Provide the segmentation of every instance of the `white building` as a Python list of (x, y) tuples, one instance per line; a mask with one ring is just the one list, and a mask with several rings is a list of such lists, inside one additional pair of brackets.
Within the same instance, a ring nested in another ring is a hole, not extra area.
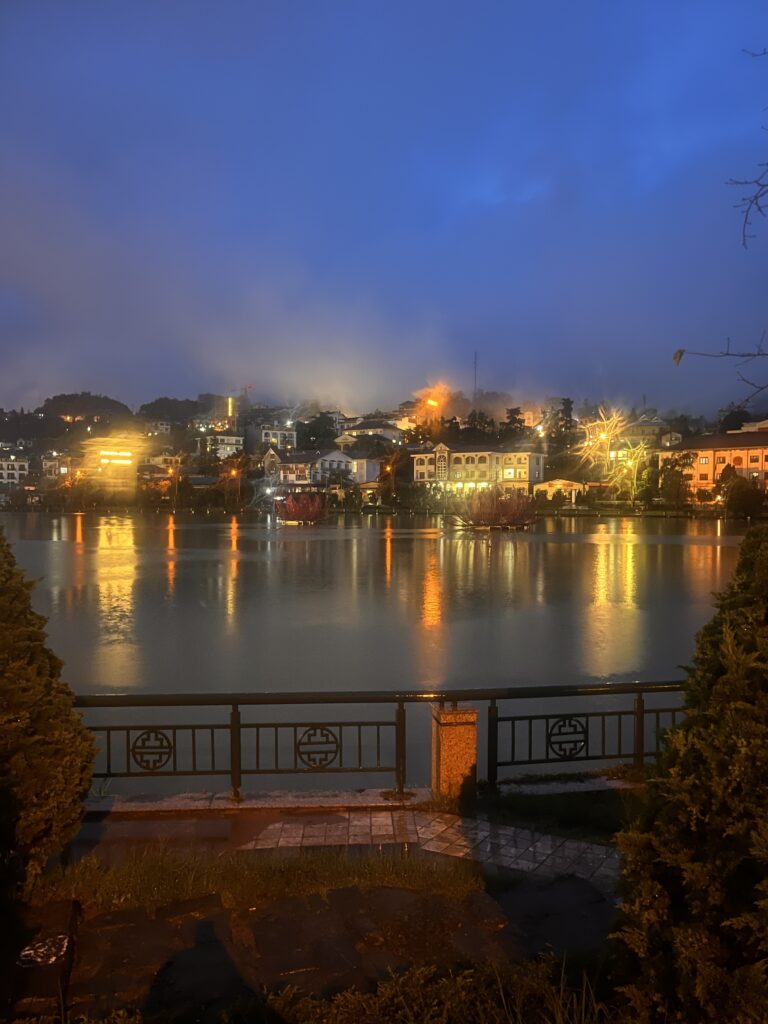
[(350, 472), (352, 480), (360, 485), (371, 483), (378, 481), (381, 473), (383, 463), (386, 461), (378, 458), (353, 458), (350, 467)]
[(345, 482), (350, 479), (353, 460), (345, 453), (334, 448), (321, 451), (301, 452), (285, 452), (270, 448), (264, 455), (265, 477), (277, 485), (304, 487), (324, 487)]
[(261, 441), (279, 449), (295, 449), (297, 444), (297, 430), (290, 428), (273, 427), (267, 424), (261, 426)]
[(360, 420), (354, 424), (346, 427), (345, 434), (358, 438), (368, 436), (373, 436), (382, 437), (393, 442), (400, 442), (402, 435), (402, 431), (391, 422), (383, 419), (371, 419)]
[(6, 452), (0, 452), (0, 485), (15, 486), (24, 481), (29, 473), (29, 462), (27, 458)]
[(544, 455), (531, 448), (513, 450), (491, 446), (484, 447), (477, 445), (449, 446), (440, 442), (430, 451), (413, 452), (414, 483), (438, 483), (447, 490), (460, 492), (497, 485), (505, 490), (514, 490), (530, 493), (535, 484), (544, 480)]
[(156, 420), (158, 421), (148, 421), (145, 425), (145, 432), (147, 436), (154, 436), (171, 434), (172, 426), (171, 421)]
[(213, 433), (196, 439), (197, 450), (198, 454), (214, 454), (220, 459), (225, 459), (242, 451), (244, 442), (244, 436)]

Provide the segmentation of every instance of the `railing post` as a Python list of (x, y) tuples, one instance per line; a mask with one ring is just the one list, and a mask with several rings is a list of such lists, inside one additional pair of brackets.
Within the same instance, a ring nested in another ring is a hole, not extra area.
[(496, 700), (492, 699), (489, 704), (487, 715), (487, 781), (490, 786), (495, 787), (497, 783), (498, 741), (498, 708)]
[(241, 774), (241, 718), (238, 704), (234, 704), (231, 711), (230, 720), (230, 768), (232, 792), (235, 800), (240, 800)]
[(403, 702), (399, 702), (397, 706), (395, 722), (396, 730), (396, 755), (395, 759), (396, 775), (396, 784), (395, 788), (398, 795), (402, 796), (405, 790), (406, 768), (406, 721), (405, 706)]
[(644, 764), (645, 746), (645, 705), (642, 693), (638, 693), (635, 697), (634, 704), (634, 756), (633, 758), (635, 767), (641, 768)]

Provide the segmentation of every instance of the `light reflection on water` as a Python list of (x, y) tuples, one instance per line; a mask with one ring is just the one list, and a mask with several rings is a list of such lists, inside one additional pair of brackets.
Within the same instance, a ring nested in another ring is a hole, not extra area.
[(729, 523), (679, 520), (547, 520), (525, 535), (471, 534), (444, 532), (437, 520), (352, 518), (316, 528), (274, 528), (233, 516), (224, 521), (162, 514), (142, 516), (32, 515), (1, 517), (20, 562), (31, 576), (40, 578), (35, 603), (49, 617), (51, 643), (67, 663), (67, 678), (78, 691), (96, 688), (215, 691), (313, 689), (364, 689), (531, 684), (590, 681), (599, 678), (676, 678), (692, 651), (694, 633), (711, 616), (712, 592), (723, 588), (735, 564), (741, 527)]

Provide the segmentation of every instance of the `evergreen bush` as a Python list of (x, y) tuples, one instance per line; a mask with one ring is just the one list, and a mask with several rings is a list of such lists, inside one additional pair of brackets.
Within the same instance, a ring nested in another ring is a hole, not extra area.
[(61, 679), (62, 663), (45, 644), (45, 618), (33, 611), (31, 604), (32, 582), (25, 579), (0, 529), (0, 787), (6, 808), (13, 807), (12, 820), (3, 822), (0, 862), (20, 864), (23, 889), (29, 890), (50, 856), (60, 851), (76, 832), (82, 815), (82, 802), (90, 784), (94, 750), (93, 739), (73, 709), (73, 694)]
[(756, 527), (745, 535), (732, 584), (718, 597), (715, 617), (699, 633), (686, 687), (684, 724), (667, 734), (663, 752), (649, 779), (644, 807), (638, 820), (617, 838), (624, 858), (623, 877), (625, 896), (619, 937), (630, 952), (632, 974), (624, 990), (638, 1022), (726, 1022), (740, 1024), (768, 1021), (768, 527)]

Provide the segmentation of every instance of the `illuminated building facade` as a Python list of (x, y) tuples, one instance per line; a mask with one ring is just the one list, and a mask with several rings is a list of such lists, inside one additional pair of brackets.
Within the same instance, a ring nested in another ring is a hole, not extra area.
[(25, 480), (29, 472), (29, 463), (26, 458), (4, 452), (0, 452), (0, 485), (11, 486), (16, 486)]
[(509, 449), (492, 446), (449, 446), (440, 442), (432, 450), (412, 453), (414, 482), (418, 484), (438, 484), (450, 491), (457, 491), (496, 486), (508, 491), (518, 491), (528, 494), (537, 482), (543, 481), (544, 471), (544, 455), (532, 448)]
[(197, 454), (213, 454), (222, 460), (241, 452), (244, 444), (244, 437), (239, 435), (233, 435), (213, 433), (196, 439)]
[(291, 428), (274, 427), (267, 424), (262, 426), (261, 431), (261, 442), (265, 443), (280, 449), (295, 449), (297, 444), (297, 434), (296, 430)]
[(748, 479), (763, 490), (768, 489), (768, 432), (746, 431), (741, 432), (692, 438), (672, 449), (659, 453), (659, 466), (663, 466), (666, 459), (684, 454), (690, 456), (691, 465), (683, 471), (684, 478), (693, 488), (707, 490), (716, 485), (722, 472), (727, 466), (731, 466), (739, 476)]
[(347, 427), (344, 433), (355, 438), (362, 437), (381, 437), (393, 442), (400, 442), (402, 435), (402, 431), (390, 421), (379, 419), (363, 419), (352, 425)]
[(271, 447), (264, 455), (265, 477), (276, 485), (303, 487), (323, 487), (344, 482), (350, 478), (354, 461), (349, 455), (335, 448), (322, 451), (300, 452), (282, 452)]

